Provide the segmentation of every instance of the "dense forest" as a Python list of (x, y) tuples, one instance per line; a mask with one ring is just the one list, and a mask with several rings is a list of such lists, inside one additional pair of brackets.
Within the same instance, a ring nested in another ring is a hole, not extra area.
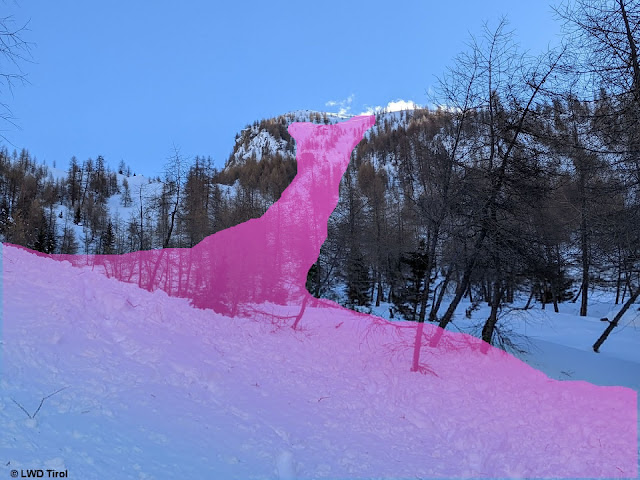
[[(492, 308), (482, 330), (482, 339), (494, 343), (500, 339), (499, 318), (505, 307), (526, 309), (536, 302), (558, 311), (558, 302), (581, 302), (580, 315), (587, 316), (589, 294), (597, 287), (613, 291), (616, 303), (633, 302), (640, 291), (640, 126), (640, 69), (637, 50), (640, 3), (623, 1), (593, 2), (584, 0), (573, 10), (558, 11), (566, 26), (566, 40), (561, 47), (536, 57), (520, 52), (504, 21), (475, 40), (440, 80), (437, 107), (396, 113), (378, 112), (376, 125), (354, 151), (342, 183), (340, 202), (329, 222), (329, 235), (318, 260), (309, 273), (307, 287), (314, 296), (331, 298), (358, 310), (388, 302), (391, 317), (447, 326), (465, 295), (475, 305), (484, 301)], [(296, 175), (295, 144), (286, 129), (293, 120), (332, 124), (340, 119), (316, 111), (253, 122), (237, 135), (234, 150), (221, 171), (209, 157), (183, 158), (177, 150), (166, 166), (163, 178), (143, 179), (122, 162), (114, 171), (101, 156), (80, 161), (72, 157), (63, 176), (38, 163), (27, 151), (0, 150), (0, 233), (2, 240), (48, 253), (122, 253), (144, 249), (193, 246), (208, 235), (263, 214)]]

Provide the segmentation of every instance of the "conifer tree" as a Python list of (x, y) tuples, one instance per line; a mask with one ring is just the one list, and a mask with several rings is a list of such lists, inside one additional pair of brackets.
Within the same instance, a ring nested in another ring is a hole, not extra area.
[(102, 253), (108, 255), (116, 253), (116, 239), (114, 231), (113, 224), (111, 220), (109, 220), (105, 231), (102, 236), (101, 240), (102, 248)]
[(128, 181), (126, 177), (124, 177), (122, 183), (122, 194), (121, 198), (122, 206), (126, 208), (131, 206), (133, 201), (131, 195), (131, 193)]

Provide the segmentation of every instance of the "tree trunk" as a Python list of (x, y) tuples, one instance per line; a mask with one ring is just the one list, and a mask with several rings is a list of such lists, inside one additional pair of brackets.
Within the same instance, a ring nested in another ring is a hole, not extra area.
[(492, 297), (488, 280), (485, 278), (483, 278), (481, 283), (482, 287), (482, 295), (483, 299), (487, 304), (487, 306), (491, 306), (492, 302)]
[(424, 320), (418, 323), (416, 329), (416, 333), (414, 341), (414, 347), (412, 363), (411, 371), (415, 372), (416, 371), (420, 371), (419, 361), (420, 357), (420, 351), (422, 344), (422, 340), (424, 328)]
[[(441, 305), (442, 300), (446, 291), (449, 281), (451, 277), (451, 269), (449, 269), (442, 284), (441, 284), (439, 293), (436, 300), (433, 305), (429, 315), (429, 321), (437, 321), (437, 313)], [(468, 295), (471, 296), (471, 294)]]
[(581, 228), (580, 226), (581, 244), (582, 270), (582, 292), (580, 312), (580, 316), (587, 316), (588, 293), (589, 285), (589, 267), (590, 263), (589, 258), (589, 243), (587, 227), (587, 213), (585, 179), (585, 173), (580, 171), (580, 184), (581, 206)]
[(500, 280), (496, 280), (493, 285), (493, 301), (491, 307), (490, 315), (484, 325), (482, 332), (482, 340), (489, 344), (491, 344), (492, 339), (498, 319), (497, 314), (503, 291)]
[[(456, 293), (453, 299), (439, 323), (440, 328), (445, 329), (450, 322), (456, 309), (470, 284), (470, 278), (474, 268), (477, 255), (481, 248), (487, 233), (487, 229), (483, 228), (480, 232), (475, 244), (471, 257), (467, 261), (462, 278), (456, 289)], [(439, 337), (433, 337), (432, 342), (439, 340)]]
[(530, 305), (535, 293), (535, 286), (533, 286), (531, 290), (530, 295), (526, 304), (524, 308), (524, 310), (527, 310), (530, 306)]
[(169, 246), (173, 229), (174, 229), (175, 219), (179, 205), (180, 195), (180, 187), (179, 183), (180, 179), (178, 179), (177, 186), (176, 201), (173, 210), (171, 214), (171, 218), (170, 223), (166, 237), (163, 242), (163, 248), (167, 248)]
[(571, 303), (576, 303), (578, 298), (580, 298), (582, 290), (582, 283), (581, 285), (578, 292), (577, 292), (576, 296), (572, 299)]
[(622, 282), (621, 280), (622, 274), (621, 269), (622, 271), (622, 266), (620, 261), (619, 259), (618, 265), (618, 269), (616, 285), (616, 295), (615, 304), (618, 305), (620, 300), (621, 286)]
[(140, 211), (140, 250), (144, 250), (143, 245), (144, 239), (143, 212), (143, 203), (142, 188), (142, 184), (139, 188)]
[(302, 317), (303, 317), (309, 299), (309, 295), (304, 295), (300, 310), (292, 326), (292, 329), (296, 330)]
[[(430, 282), (430, 267), (425, 276), (425, 285), (423, 291), (421, 295), (420, 304), (420, 312), (418, 321), (422, 323), (425, 321), (426, 314), (427, 302), (429, 296)], [(430, 260), (429, 263), (430, 265)]]
[(613, 329), (617, 326), (619, 321), (622, 317), (635, 301), (640, 294), (640, 288), (638, 288), (629, 298), (620, 311), (614, 318), (611, 322), (605, 318), (601, 320), (605, 321), (609, 321), (609, 324), (603, 333), (595, 343), (593, 347), (594, 352), (598, 353), (601, 346), (607, 338)]

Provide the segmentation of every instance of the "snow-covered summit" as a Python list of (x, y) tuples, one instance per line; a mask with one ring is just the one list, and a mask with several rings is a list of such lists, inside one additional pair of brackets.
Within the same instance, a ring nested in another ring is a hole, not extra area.
[[(354, 116), (342, 114), (307, 110), (297, 110), (269, 119), (264, 119), (247, 126), (237, 134), (233, 150), (225, 165), (226, 168), (243, 165), (247, 160), (252, 159), (259, 161), (269, 156), (280, 155), (289, 159), (295, 158), (295, 143), (286, 130), (289, 125), (296, 122), (308, 122), (320, 124), (335, 124), (346, 120)], [(393, 130), (409, 125), (415, 118), (419, 118), (427, 110), (418, 109), (414, 110), (394, 111), (384, 111), (375, 112), (377, 121), (375, 126), (366, 134), (365, 138), (378, 134), (382, 128), (386, 131)]]

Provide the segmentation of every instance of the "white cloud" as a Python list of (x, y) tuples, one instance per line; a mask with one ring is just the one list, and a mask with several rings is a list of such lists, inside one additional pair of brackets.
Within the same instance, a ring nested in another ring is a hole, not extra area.
[(382, 111), (382, 107), (378, 106), (374, 107), (368, 107), (367, 110), (364, 111), (359, 114), (361, 115), (370, 115), (381, 112)]
[(389, 112), (393, 112), (407, 110), (413, 110), (421, 107), (411, 100), (408, 101), (402, 100), (390, 101), (385, 109)]
[(352, 93), (346, 99), (340, 100), (331, 100), (325, 103), (325, 106), (332, 107), (339, 107), (338, 111), (338, 115), (344, 116), (350, 114), (351, 106), (356, 95)]
[(406, 110), (413, 110), (422, 107), (411, 100), (407, 101), (400, 99), (394, 101), (390, 101), (385, 107), (378, 106), (372, 107), (368, 107), (366, 111), (362, 112), (361, 115), (370, 115), (375, 113), (386, 112), (394, 112)]
[[(365, 105), (366, 109), (358, 115), (370, 115), (383, 112), (396, 112), (406, 110), (414, 110), (422, 107), (411, 100), (396, 99), (398, 100), (389, 101), (385, 107), (380, 106), (370, 107)], [(340, 100), (331, 100), (326, 102), (324, 106), (331, 107), (337, 107), (338, 111), (337, 114), (343, 116), (352, 115), (351, 109), (355, 99), (355, 94), (351, 94), (347, 98)]]

